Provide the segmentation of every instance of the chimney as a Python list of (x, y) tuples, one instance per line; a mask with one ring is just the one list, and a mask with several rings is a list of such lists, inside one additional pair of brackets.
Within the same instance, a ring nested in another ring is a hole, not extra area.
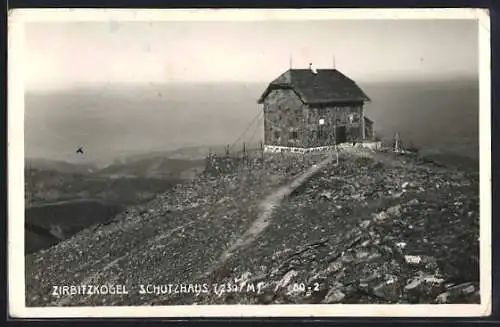
[(316, 69), (312, 67), (312, 63), (309, 63), (309, 68), (313, 74), (317, 74), (317, 70)]

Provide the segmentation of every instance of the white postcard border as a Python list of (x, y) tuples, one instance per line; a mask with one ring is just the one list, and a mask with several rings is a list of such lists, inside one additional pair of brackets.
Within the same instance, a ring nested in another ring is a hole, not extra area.
[[(10, 316), (14, 318), (122, 317), (328, 317), (348, 316), (353, 317), (461, 317), (486, 316), (491, 313), (491, 217), (491, 124), (490, 19), (486, 9), (442, 8), (438, 9), (281, 9), (219, 9), (187, 10), (183, 9), (167, 10), (127, 9), (20, 9), (10, 11), (8, 21), (8, 227), (8, 304)], [(217, 21), (292, 20), (296, 19), (473, 19), (478, 21), (479, 47), (480, 113), (479, 117), (480, 167), (480, 274), (481, 304), (399, 305), (349, 305), (345, 304), (325, 305), (248, 305), (165, 306), (53, 307), (25, 307), (24, 218), (24, 86), (23, 79), (24, 22), (103, 21)]]

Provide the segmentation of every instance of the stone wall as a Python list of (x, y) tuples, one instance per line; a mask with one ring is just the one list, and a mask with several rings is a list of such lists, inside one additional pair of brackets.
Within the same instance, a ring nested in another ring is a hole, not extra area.
[(303, 147), (304, 145), (301, 137), (304, 133), (306, 107), (294, 91), (290, 89), (278, 89), (269, 93), (264, 102), (264, 118), (265, 144), (271, 144), (281, 146)]
[(270, 145), (290, 147), (318, 147), (331, 145), (337, 143), (358, 141), (362, 140), (362, 128), (363, 110), (362, 103), (331, 106), (308, 106), (304, 104), (296, 93), (290, 89), (278, 89), (269, 93), (263, 104), (264, 118), (265, 144)]
[[(303, 143), (308, 147), (329, 145), (336, 143), (351, 142), (362, 139), (362, 104), (346, 105), (315, 107), (309, 107), (307, 111), (306, 129)], [(324, 124), (320, 126), (320, 120)], [(344, 130), (346, 135), (342, 135)]]

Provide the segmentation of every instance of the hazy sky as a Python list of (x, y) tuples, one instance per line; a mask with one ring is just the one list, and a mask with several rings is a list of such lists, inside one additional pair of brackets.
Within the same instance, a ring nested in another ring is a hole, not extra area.
[(468, 20), (398, 20), (354, 21), (338, 20), (333, 21), (233, 22), (129, 22), (121, 23), (89, 22), (59, 23), (28, 23), (25, 28), (26, 48), (25, 82), (28, 89), (71, 87), (80, 83), (162, 83), (224, 81), (267, 82), (289, 68), (289, 57), (293, 57), (293, 66), (306, 68), (311, 61), (318, 68), (332, 68), (334, 55), (337, 68), (354, 79), (364, 81), (393, 79), (397, 78), (420, 79), (478, 77), (478, 29), (476, 21)]

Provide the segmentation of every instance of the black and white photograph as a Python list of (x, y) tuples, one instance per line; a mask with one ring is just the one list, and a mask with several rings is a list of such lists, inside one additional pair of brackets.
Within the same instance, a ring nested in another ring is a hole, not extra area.
[(240, 10), (53, 10), (15, 10), (9, 18), (9, 284), (10, 314), (21, 317), (158, 316), (475, 316), (488, 315), (491, 309), (490, 60), (488, 11), (476, 9), (395, 10), (388, 9)]

